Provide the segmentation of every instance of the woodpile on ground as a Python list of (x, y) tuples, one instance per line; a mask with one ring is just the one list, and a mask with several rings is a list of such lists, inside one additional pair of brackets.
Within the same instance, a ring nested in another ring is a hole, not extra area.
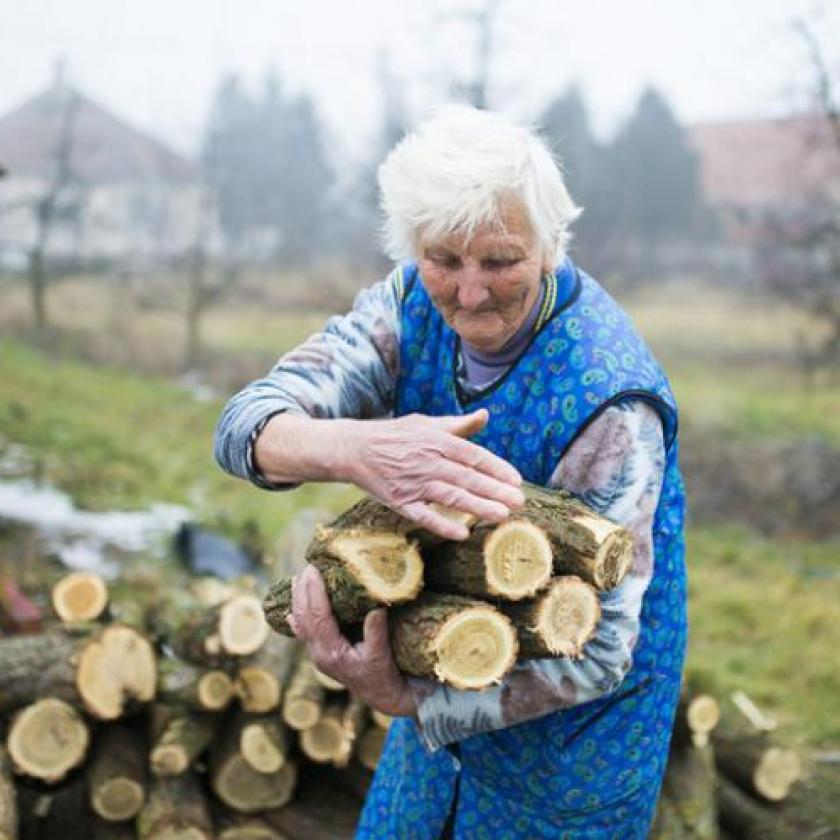
[[(57, 576), (50, 571), (48, 592), (34, 593), (23, 611), (27, 626), (0, 639), (0, 840), (139, 838), (143, 840), (267, 840), (298, 837), (315, 840), (351, 837), (363, 795), (380, 754), (389, 720), (376, 715), (310, 664), (296, 641), (268, 631), (260, 601), (246, 582), (236, 588), (211, 580), (181, 578), (120, 580), (110, 584), (88, 572)], [(331, 793), (324, 804), (325, 778)]]
[[(762, 713), (743, 692), (737, 692), (723, 704), (708, 694), (690, 694), (686, 691), (678, 707), (667, 768), (651, 840), (790, 840), (808, 837), (840, 838), (840, 822), (825, 823), (815, 807), (797, 793), (808, 789), (805, 769), (797, 751), (780, 745), (775, 733), (776, 722)], [(813, 769), (806, 775), (814, 777)]]
[[(580, 657), (600, 618), (598, 593), (617, 587), (629, 570), (633, 559), (632, 535), (566, 494), (526, 485), (526, 506), (503, 524), (493, 525), (462, 518), (471, 530), (466, 541), (444, 542), (370, 498), (358, 502), (327, 526), (319, 528), (306, 550), (306, 559), (321, 572), (337, 620), (350, 636), (356, 635), (366, 614), (375, 608), (388, 607), (392, 647), (396, 663), (403, 673), (435, 679), (459, 689), (481, 689), (500, 681), (519, 659), (557, 656)], [(278, 580), (263, 603), (269, 624), (278, 632), (292, 635), (287, 620), (291, 607), (291, 578)]]

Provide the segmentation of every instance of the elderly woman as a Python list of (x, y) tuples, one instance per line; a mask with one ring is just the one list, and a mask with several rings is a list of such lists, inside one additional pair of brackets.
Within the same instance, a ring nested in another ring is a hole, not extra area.
[(293, 627), (318, 665), (375, 708), (395, 716), (359, 825), (359, 838), (645, 838), (663, 776), (685, 645), (684, 498), (677, 458), (675, 401), (663, 372), (617, 303), (565, 255), (569, 225), (578, 214), (555, 162), (538, 137), (496, 115), (464, 107), (445, 108), (395, 147), (379, 170), (388, 252), (399, 264), (389, 277), (359, 294), (350, 313), (336, 318), (231, 400), (218, 423), (217, 456), (224, 469), (271, 490), (307, 481), (348, 481), (446, 538), (465, 538), (465, 527), (439, 515), (435, 502), (500, 522), (522, 504), (521, 480), (568, 490), (636, 535), (633, 570), (618, 588), (601, 596), (602, 617), (582, 659), (523, 660), (500, 684), (482, 692), (461, 691), (399, 674), (390, 655), (385, 611), (368, 614), (361, 643), (352, 644), (338, 631), (319, 573), (308, 568), (293, 585)]

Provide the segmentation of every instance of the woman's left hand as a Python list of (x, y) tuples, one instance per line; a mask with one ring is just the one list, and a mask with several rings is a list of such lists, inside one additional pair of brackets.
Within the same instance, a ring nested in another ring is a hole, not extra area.
[(303, 572), (294, 579), (292, 587), (292, 611), (288, 621), (297, 637), (306, 644), (310, 658), (319, 670), (339, 681), (356, 697), (379, 711), (394, 716), (413, 716), (416, 712), (416, 706), (407, 682), (398, 671), (391, 652), (386, 611), (380, 608), (368, 614), (364, 620), (363, 641), (354, 645), (342, 635), (335, 619), (323, 580), (315, 567), (308, 565)]

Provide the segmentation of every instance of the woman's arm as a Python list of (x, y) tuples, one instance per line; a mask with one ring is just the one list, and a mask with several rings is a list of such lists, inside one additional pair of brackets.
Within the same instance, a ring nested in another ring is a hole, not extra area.
[(543, 659), (520, 663), (499, 685), (481, 692), (458, 691), (423, 680), (409, 680), (418, 710), (418, 718), (425, 743), (432, 749), (476, 734), (517, 724), (546, 714), (592, 700), (615, 690), (631, 667), (633, 650), (638, 636), (642, 600), (653, 574), (652, 524), (661, 489), (665, 457), (661, 422), (655, 411), (644, 401), (628, 400), (607, 409), (574, 443), (556, 468), (550, 485), (567, 489), (608, 518), (632, 530), (635, 540), (634, 560), (630, 573), (614, 591), (601, 594), (602, 616), (592, 640), (585, 646), (583, 660)]

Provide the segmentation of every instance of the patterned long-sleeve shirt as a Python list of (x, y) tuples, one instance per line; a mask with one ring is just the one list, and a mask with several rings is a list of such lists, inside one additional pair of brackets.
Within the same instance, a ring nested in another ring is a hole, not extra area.
[[(638, 636), (642, 600), (653, 573), (652, 525), (662, 483), (665, 457), (662, 427), (658, 414), (643, 400), (629, 398), (607, 407), (576, 439), (553, 471), (549, 486), (570, 491), (607, 518), (631, 530), (635, 538), (635, 554), (630, 573), (615, 590), (600, 595), (602, 615), (592, 639), (585, 645), (583, 659), (543, 659), (520, 662), (499, 684), (480, 692), (455, 690), (428, 680), (410, 679), (422, 737), (430, 749), (483, 732), (506, 727), (597, 698), (616, 689), (631, 666), (633, 649)], [(269, 418), (285, 410), (316, 418), (352, 417), (362, 419), (390, 416), (399, 369), (400, 301), (394, 282), (385, 280), (359, 293), (350, 314), (330, 318), (324, 329), (281, 358), (265, 378), (253, 382), (232, 398), (219, 419), (216, 437), (216, 456), (223, 469), (272, 490), (253, 465), (253, 442)]]

